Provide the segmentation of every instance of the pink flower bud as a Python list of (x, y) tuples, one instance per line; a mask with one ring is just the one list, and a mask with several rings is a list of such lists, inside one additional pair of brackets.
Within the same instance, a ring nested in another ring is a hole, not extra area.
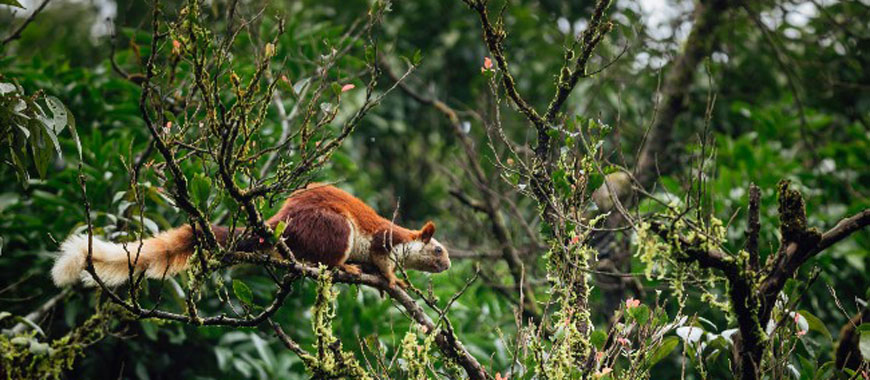
[(343, 93), (351, 90), (355, 88), (355, 85), (353, 84), (346, 84), (342, 86), (341, 91)]

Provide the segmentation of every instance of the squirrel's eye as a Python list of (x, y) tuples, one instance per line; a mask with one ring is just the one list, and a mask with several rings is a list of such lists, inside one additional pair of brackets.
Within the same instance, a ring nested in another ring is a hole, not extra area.
[(437, 254), (441, 254), (443, 252), (443, 248), (439, 246), (437, 247), (435, 247), (434, 252)]

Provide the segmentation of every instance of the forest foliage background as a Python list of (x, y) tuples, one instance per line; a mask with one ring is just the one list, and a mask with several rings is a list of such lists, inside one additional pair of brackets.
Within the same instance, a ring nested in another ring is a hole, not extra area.
[[(528, 157), (540, 137), (502, 88), (503, 72), (483, 36), (479, 15), (462, 1), (425, 0), (392, 2), (372, 29), (347, 43), (347, 32), (364, 30), (372, 4), (361, 1), (296, 1), (212, 1), (201, 4), (203, 25), (220, 41), (231, 3), (241, 20), (251, 20), (233, 45), (232, 74), (247, 80), (256, 74), (265, 50), (272, 61), (266, 76), (280, 97), (269, 98), (256, 143), (268, 147), (282, 140), (282, 128), (317, 80), (325, 58), (345, 43), (349, 50), (328, 69), (330, 82), (340, 87), (312, 112), (337, 113), (329, 126), (345, 124), (368, 102), (367, 93), (385, 94), (321, 166), (302, 179), (335, 183), (401, 224), (417, 228), (429, 219), (438, 224), (436, 237), (449, 247), (454, 267), (442, 274), (409, 273), (412, 282), (448, 305), (454, 334), (494, 378), (546, 378), (530, 369), (542, 358), (517, 361), (519, 320), (558, 318), (559, 279), (553, 275), (554, 232), (523, 178), (510, 175), (509, 145), (491, 132), (499, 128)], [(766, 1), (749, 2), (670, 0), (650, 3), (618, 0), (605, 13), (612, 24), (589, 59), (588, 70), (566, 100), (554, 129), (563, 132), (576, 124), (606, 130), (587, 152), (605, 173), (589, 175), (583, 201), (587, 205), (606, 174), (638, 168), (646, 144), (657, 153), (636, 176), (645, 194), (626, 202), (627, 212), (641, 220), (674, 207), (701, 220), (724, 222), (721, 250), (736, 254), (746, 247), (751, 182), (761, 190), (758, 245), (762, 260), (775, 254), (784, 240), (779, 205), (782, 179), (804, 196), (808, 224), (825, 231), (870, 207), (870, 5), (865, 1)], [(0, 145), (0, 324), (8, 337), (23, 336), (31, 352), (85, 324), (100, 336), (86, 337), (60, 378), (199, 379), (295, 379), (311, 377), (302, 359), (282, 344), (268, 324), (248, 328), (191, 325), (148, 318), (91, 319), (97, 310), (111, 304), (101, 292), (79, 286), (60, 294), (48, 275), (58, 246), (68, 235), (87, 230), (80, 175), (84, 176), (95, 235), (111, 240), (133, 240), (192, 220), (177, 207), (140, 106), (142, 75), (152, 48), (152, 1), (52, 1), (17, 35), (17, 29), (42, 1), (28, 1), (26, 9), (0, 5)], [(669, 331), (658, 342), (670, 345), (642, 377), (656, 378), (730, 378), (735, 376), (730, 332), (739, 322), (729, 306), (728, 281), (710, 271), (647, 276), (653, 265), (642, 256), (644, 242), (630, 227), (599, 237), (582, 236), (599, 254), (590, 270), (589, 316), (597, 331), (607, 331), (613, 312), (628, 312), (633, 298), (663, 314), (665, 320), (704, 330), (704, 348), (690, 329)], [(783, 290), (807, 325), (794, 340), (778, 341), (787, 349), (771, 351), (786, 371), (764, 373), (765, 378), (868, 377), (866, 360), (858, 372), (833, 369), (841, 332), (855, 314), (868, 318), (870, 233), (861, 229), (802, 264)], [(503, 17), (507, 37), (503, 45), (517, 89), (534, 108), (546, 109), (569, 60), (564, 52), (590, 25), (596, 1), (491, 1), (489, 15)], [(386, 377), (412, 377), (414, 356), (406, 356), (408, 331), (419, 331), (394, 300), (368, 285), (339, 284), (332, 330), (345, 349), (366, 366), (383, 353)], [(300, 280), (272, 319), (307, 349), (319, 339), (311, 326), (317, 281)], [(204, 161), (188, 159), (180, 166), (212, 222), (235, 220), (241, 206), (208, 190), (221, 187)], [(242, 265), (221, 272), (234, 294), (265, 307), (273, 291), (273, 279), (259, 267)], [(141, 296), (183, 313), (187, 279), (147, 282)], [(25, 131), (11, 94), (19, 92), (45, 110), (45, 129)], [(700, 6), (715, 9), (700, 37), (694, 66), (680, 67)], [(522, 277), (538, 309), (516, 313), (529, 296), (521, 295), (505, 246), (522, 261)], [(633, 366), (630, 345), (608, 375), (603, 366), (569, 378), (605, 378)], [(433, 347), (424, 377), (457, 377)], [(206, 292), (200, 304), (205, 313), (237, 312)], [(257, 208), (268, 217), (291, 187), (257, 201)], [(161, 44), (160, 72), (174, 64), (171, 38)], [(169, 131), (190, 121), (174, 115), (161, 124)], [(160, 17), (175, 18), (183, 5), (169, 4)], [(161, 93), (169, 102), (189, 96), (181, 85), (176, 93)], [(870, 353), (870, 329), (854, 338)], [(592, 335), (591, 343), (601, 350), (613, 341)], [(36, 310), (35, 327), (15, 327)], [(667, 75), (683, 68), (686, 80), (670, 82)], [(251, 173), (274, 164), (261, 160), (251, 163)], [(292, 162), (300, 151), (288, 150), (279, 153)], [(381, 69), (376, 83), (368, 82), (374, 66)], [(562, 171), (550, 172), (558, 190)], [(472, 176), (472, 157), (483, 177)], [(229, 88), (230, 72), (217, 78)], [(409, 68), (399, 88), (393, 84)], [(462, 146), (470, 140), (473, 157)], [(40, 309), (51, 298), (61, 302)]]

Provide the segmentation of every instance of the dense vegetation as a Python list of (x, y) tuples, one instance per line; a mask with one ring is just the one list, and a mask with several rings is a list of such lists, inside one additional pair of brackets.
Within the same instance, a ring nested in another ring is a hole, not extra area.
[[(870, 290), (870, 48), (870, 5), (865, 1), (732, 0), (614, 1), (334, 1), (22, 1), (0, 0), (0, 51), (0, 378), (139, 379), (463, 378), (482, 379), (783, 379), (870, 378)], [(390, 287), (375, 271), (359, 276), (297, 261), (276, 230), (263, 222), (291, 192), (315, 181), (337, 184), (401, 225), (417, 228), (430, 219), (437, 224), (436, 237), (449, 248), (453, 266), (441, 275), (399, 270), (411, 288)], [(185, 223), (201, 228), (190, 269), (177, 276), (148, 281), (131, 274), (132, 285), (56, 288), (49, 275), (59, 245), (71, 233), (130, 243)], [(274, 257), (215, 243), (209, 224), (236, 226), (274, 246)]]

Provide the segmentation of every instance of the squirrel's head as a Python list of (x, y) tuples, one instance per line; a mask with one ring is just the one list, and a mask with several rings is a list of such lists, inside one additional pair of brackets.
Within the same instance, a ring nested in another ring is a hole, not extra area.
[(412, 236), (413, 240), (395, 246), (393, 250), (396, 258), (403, 263), (406, 268), (422, 271), (434, 273), (442, 272), (448, 269), (451, 265), (447, 250), (437, 239), (433, 238), (435, 230), (435, 226), (433, 222), (429, 221), (419, 231), (415, 231)]

